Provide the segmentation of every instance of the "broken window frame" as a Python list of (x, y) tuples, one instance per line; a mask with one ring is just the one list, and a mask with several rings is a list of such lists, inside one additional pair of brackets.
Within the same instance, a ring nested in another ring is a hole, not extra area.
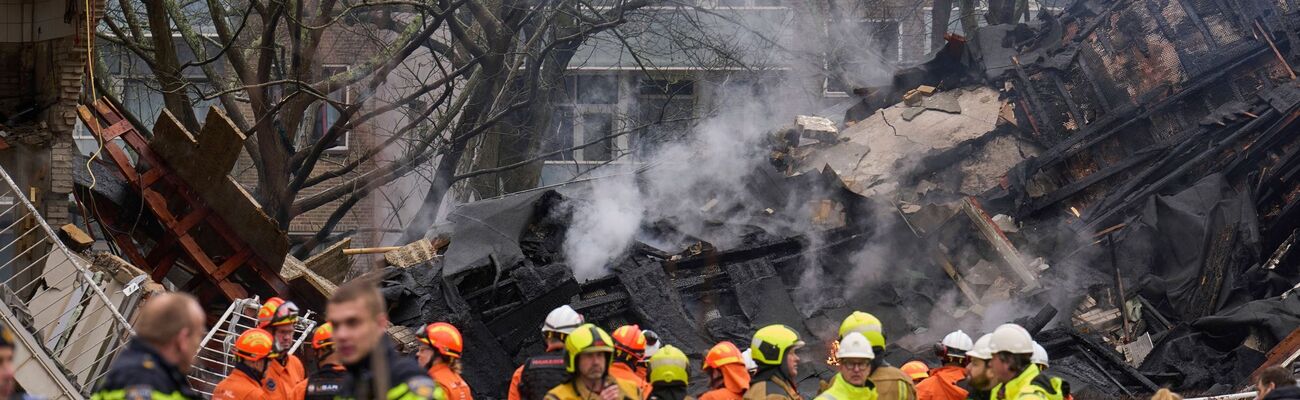
[[(652, 154), (653, 148), (646, 148), (645, 143), (656, 143), (656, 148), (685, 136), (670, 138), (664, 141), (662, 136), (657, 140), (653, 137), (646, 138), (652, 131), (676, 129), (676, 125), (681, 124), (685, 130), (690, 130), (689, 121), (671, 121), (685, 117), (674, 114), (689, 112), (689, 117), (698, 116), (701, 91), (701, 80), (692, 75), (681, 75), (670, 77), (634, 77), (636, 84), (632, 116), (635, 122), (633, 126), (638, 131), (629, 133), (627, 139), (629, 155), (638, 160)], [(662, 91), (647, 93), (646, 89), (658, 88), (653, 84), (648, 86), (646, 82), (665, 83)], [(680, 86), (678, 91), (672, 92), (673, 85), (690, 85), (688, 90), (685, 86)], [(647, 102), (654, 103), (652, 107), (646, 107)]]
[[(601, 118), (597, 116), (608, 115), (611, 121), (610, 134), (617, 133), (624, 126), (621, 116), (628, 106), (630, 90), (623, 70), (580, 70), (574, 69), (564, 76), (561, 97), (553, 108), (568, 111), (553, 115), (548, 134), (551, 143), (559, 135), (553, 130), (561, 126), (563, 118), (568, 120), (572, 139), (563, 147), (557, 147), (550, 143), (545, 147), (553, 150), (586, 144), (589, 140), (586, 134), (587, 118)], [(565, 152), (556, 157), (548, 158), (543, 164), (584, 165), (603, 164), (617, 161), (627, 149), (628, 144), (626, 136), (620, 136), (607, 142), (610, 153), (609, 157), (602, 160), (587, 159), (586, 151), (603, 146), (598, 144), (581, 149)], [(611, 99), (596, 99), (604, 96), (582, 96), (582, 80), (593, 76), (610, 77), (615, 89)], [(598, 102), (580, 102), (584, 100), (597, 100)]]

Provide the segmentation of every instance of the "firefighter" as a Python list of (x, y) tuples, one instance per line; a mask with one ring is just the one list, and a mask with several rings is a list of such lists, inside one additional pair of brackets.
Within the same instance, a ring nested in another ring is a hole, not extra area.
[(145, 399), (202, 399), (201, 395), (190, 387), (186, 376), (194, 362), (206, 331), (204, 326), (205, 316), (202, 308), (192, 295), (177, 293), (165, 293), (153, 297), (145, 303), (133, 327), (136, 334), (118, 355), (92, 395), (92, 400)]
[(878, 396), (874, 384), (868, 378), (871, 372), (872, 359), (876, 359), (871, 344), (861, 333), (851, 332), (840, 341), (838, 349), (835, 355), (838, 365), (839, 372), (835, 375), (829, 388), (815, 398), (818, 400), (876, 400)]
[(705, 356), (703, 368), (710, 381), (710, 390), (701, 395), (699, 400), (741, 400), (749, 387), (751, 376), (748, 370), (743, 353), (732, 343), (728, 341), (723, 341), (714, 346)]
[[(300, 359), (288, 352), (295, 342), (295, 325), (299, 318), (299, 309), (293, 302), (289, 302), (277, 297), (272, 297), (260, 307), (258, 314), (258, 328), (264, 329), (270, 332), (274, 338), (274, 345), (269, 364), (265, 375), (269, 386), (280, 386), (292, 388), (299, 387), (306, 378), (305, 369)], [(269, 394), (271, 399), (292, 400), (290, 391), (276, 391)]]
[(961, 400), (966, 399), (969, 393), (959, 385), (966, 379), (966, 366), (968, 362), (967, 354), (973, 347), (973, 340), (960, 329), (945, 336), (942, 341), (935, 346), (936, 354), (941, 361), (943, 365), (930, 371), (930, 376), (916, 385), (917, 398), (921, 400)]
[(268, 356), (272, 353), (273, 339), (271, 334), (264, 330), (255, 328), (246, 331), (237, 338), (234, 344), (234, 353), (238, 359), (232, 372), (214, 388), (212, 395), (213, 400), (261, 400), (275, 392), (288, 391), (292, 392), (293, 388), (275, 386), (275, 382), (265, 379), (264, 374), (267, 370)]
[(844, 319), (840, 327), (838, 335), (842, 338), (850, 332), (859, 332), (872, 344), (873, 353), (883, 355), (872, 360), (872, 372), (869, 378), (876, 386), (877, 393), (880, 400), (914, 400), (916, 396), (915, 386), (910, 377), (883, 360), (886, 346), (886, 339), (883, 332), (883, 326), (879, 319), (871, 314), (859, 311), (855, 311)]
[(592, 324), (583, 324), (570, 333), (565, 342), (565, 370), (571, 374), (571, 378), (551, 389), (545, 396), (545, 400), (589, 400), (593, 399), (608, 400), (639, 400), (646, 397), (633, 382), (613, 378), (608, 372), (613, 359), (613, 340), (606, 332)]
[(913, 360), (901, 365), (900, 370), (910, 378), (914, 384), (919, 383), (929, 377), (929, 366), (921, 360)]
[(617, 379), (635, 383), (640, 389), (643, 394), (648, 395), (652, 390), (651, 385), (646, 381), (644, 372), (639, 367), (643, 360), (646, 347), (646, 339), (638, 325), (626, 325), (616, 329), (611, 335), (614, 342), (614, 361), (610, 367), (609, 374)]
[(988, 364), (992, 357), (989, 345), (992, 335), (986, 334), (974, 342), (971, 351), (967, 352), (969, 361), (966, 367), (967, 380), (962, 384), (962, 388), (968, 392), (967, 400), (987, 400), (991, 398), (991, 391), (997, 383)]
[(1049, 357), (1045, 348), (1035, 341), (1033, 344), (1033, 352), (1031, 355), (1031, 362), (1037, 366), (1041, 372), (1046, 371), (1049, 365)]
[(795, 352), (806, 344), (801, 341), (797, 332), (783, 325), (770, 325), (758, 330), (751, 341), (750, 349), (754, 360), (758, 366), (758, 371), (753, 378), (751, 384), (743, 398), (750, 400), (802, 400), (794, 385), (798, 372), (797, 365), (801, 359)]
[(563, 305), (551, 311), (547, 316), (541, 329), (545, 346), (545, 353), (528, 358), (514, 372), (508, 391), (508, 400), (542, 400), (547, 391), (570, 378), (565, 369), (565, 359), (563, 352), (567, 336), (577, 327), (583, 323), (583, 317), (568, 305)]
[[(443, 392), (414, 360), (399, 355), (387, 338), (385, 331), (389, 323), (383, 298), (372, 279), (361, 279), (348, 282), (336, 289), (328, 303), (326, 313), (327, 320), (332, 325), (335, 350), (347, 373), (336, 399), (368, 399), (411, 400), (446, 399)], [(378, 364), (384, 375), (377, 375), (373, 370)]]
[(418, 361), (441, 388), (450, 400), (472, 400), (472, 394), (470, 388), (459, 374), (461, 370), (460, 358), (464, 347), (463, 337), (457, 328), (450, 324), (443, 322), (438, 322), (427, 325), (416, 334), (422, 345), (418, 353)]
[(652, 400), (694, 400), (694, 397), (687, 394), (687, 388), (689, 381), (689, 375), (687, 371), (689, 360), (683, 351), (671, 345), (667, 345), (656, 349), (655, 354), (648, 359), (649, 373), (652, 391), (648, 398)]
[(347, 374), (335, 350), (333, 335), (333, 325), (327, 322), (314, 330), (311, 340), (311, 347), (316, 354), (317, 368), (299, 387), (297, 398), (301, 398), (309, 400), (329, 400), (341, 394), (342, 385), (346, 380)]
[(990, 338), (989, 347), (993, 357), (989, 364), (998, 384), (992, 391), (993, 399), (1026, 400), (1048, 400), (1054, 398), (1049, 393), (1051, 383), (1039, 378), (1039, 368), (1030, 361), (1033, 351), (1033, 339), (1026, 329), (1016, 324), (1005, 324), (995, 329)]

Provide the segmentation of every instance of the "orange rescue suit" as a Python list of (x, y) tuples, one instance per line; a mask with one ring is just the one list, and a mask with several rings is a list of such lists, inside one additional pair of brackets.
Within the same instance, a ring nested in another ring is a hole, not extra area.
[(628, 365), (624, 362), (616, 361), (610, 364), (608, 374), (616, 379), (635, 384), (640, 390), (643, 399), (647, 399), (652, 390), (652, 385), (648, 382)]
[[(212, 397), (213, 400), (262, 400), (268, 393), (263, 384), (243, 371), (237, 368), (233, 371), (215, 387)], [(283, 392), (292, 392), (292, 390), (276, 390)]]
[(470, 388), (460, 375), (451, 369), (448, 363), (435, 363), (429, 370), (429, 374), (434, 380), (443, 390), (446, 395), (446, 400), (472, 400), (472, 394)]
[(964, 368), (946, 365), (930, 371), (931, 376), (916, 385), (917, 400), (967, 400), (968, 391), (960, 387), (958, 383), (966, 378)]
[(723, 379), (723, 383), (722, 387), (718, 387), (710, 390), (701, 395), (697, 400), (742, 400), (744, 393), (748, 390), (750, 382), (750, 376), (744, 365), (740, 364), (727, 364), (721, 366), (718, 370), (722, 373)]
[(293, 355), (288, 355), (283, 358), (270, 359), (265, 374), (265, 381), (268, 388), (274, 388), (275, 390), (268, 391), (268, 400), (294, 400), (295, 389), (300, 386), (302, 382), (306, 380), (305, 369), (299, 358)]

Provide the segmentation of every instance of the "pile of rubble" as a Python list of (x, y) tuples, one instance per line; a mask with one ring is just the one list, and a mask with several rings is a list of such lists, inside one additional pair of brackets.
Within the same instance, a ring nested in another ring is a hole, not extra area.
[[(724, 194), (682, 196), (689, 215), (654, 216), (639, 222), (630, 244), (611, 259), (602, 277), (579, 282), (567, 260), (566, 240), (601, 187), (600, 179), (465, 204), (421, 240), (385, 255), (384, 288), (398, 340), (412, 336), (401, 327), (448, 320), (466, 334), (465, 375), (477, 395), (504, 399), (510, 371), (526, 357), (542, 350), (538, 329), (548, 310), (566, 303), (603, 327), (637, 323), (696, 358), (720, 339), (746, 345), (755, 326), (785, 323), (810, 339), (802, 371), (826, 379), (831, 373), (824, 360), (838, 321), (855, 309), (880, 315), (892, 344), (883, 357), (893, 363), (932, 356), (931, 345), (953, 328), (980, 333), (1011, 319), (1029, 328), (1053, 356), (1053, 372), (1071, 381), (1077, 399), (1133, 397), (1167, 385), (1185, 393), (1222, 393), (1243, 387), (1257, 366), (1293, 361), (1300, 348), (1300, 299), (1290, 295), (1300, 278), (1293, 246), (1300, 223), (1300, 145), (1297, 140), (1300, 94), (1290, 63), (1300, 59), (1300, 23), (1290, 3), (1264, 0), (1078, 0), (1058, 15), (1045, 13), (1034, 23), (981, 28), (970, 41), (954, 36), (927, 62), (898, 71), (889, 87), (855, 89), (862, 96), (823, 116), (802, 116), (765, 136), (766, 161), (733, 178), (744, 201), (719, 201)], [(156, 131), (149, 166), (97, 163), (96, 179), (82, 179), (77, 196), (94, 208), (130, 261), (212, 298), (273, 291), (317, 308), (336, 284), (368, 268), (351, 268), (346, 240), (303, 262), (279, 257), (286, 242), (224, 233), (231, 221), (274, 234), (256, 205), (203, 168), (175, 161), (205, 145), (163, 119)], [(167, 196), (174, 202), (200, 204), (217, 199), (238, 204), (169, 215), (165, 202), (136, 210), (121, 206)], [(81, 115), (96, 135), (119, 122), (108, 106)], [(211, 113), (202, 141), (226, 131), (220, 113)], [(152, 241), (179, 230), (187, 242)], [(806, 394), (816, 392), (816, 378), (799, 385)]]

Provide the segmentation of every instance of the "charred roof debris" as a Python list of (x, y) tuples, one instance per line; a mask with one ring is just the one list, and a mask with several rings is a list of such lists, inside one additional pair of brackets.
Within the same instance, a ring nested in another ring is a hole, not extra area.
[[(921, 356), (951, 328), (984, 331), (1010, 319), (1031, 330), (1052, 356), (1052, 371), (1070, 380), (1077, 399), (1137, 396), (1168, 385), (1184, 393), (1219, 394), (1242, 388), (1260, 365), (1295, 361), (1300, 345), (1300, 300), (1294, 294), (1300, 260), (1291, 252), (1300, 223), (1299, 91), (1290, 62), (1298, 61), (1296, 4), (1283, 0), (1078, 0), (1059, 13), (1042, 13), (1035, 22), (982, 28), (970, 39), (952, 35), (929, 61), (897, 71), (890, 87), (854, 89), (857, 98), (834, 115), (790, 116), (793, 124), (760, 135), (761, 157), (721, 187), (697, 184), (668, 189), (675, 206), (671, 211), (636, 213), (627, 243), (617, 243), (600, 272), (575, 276), (571, 239), (610, 179), (625, 179), (630, 186), (646, 185), (654, 165), (618, 177), (596, 179), (464, 204), (422, 240), (386, 253), (382, 276), (397, 340), (414, 337), (401, 327), (448, 320), (466, 334), (465, 375), (477, 395), (504, 399), (511, 370), (526, 356), (542, 351), (538, 330), (547, 311), (566, 303), (603, 327), (637, 323), (696, 358), (721, 339), (745, 346), (754, 327), (783, 322), (811, 338), (805, 370), (826, 378), (832, 371), (824, 362), (838, 321), (855, 309), (868, 309), (883, 320), (892, 345), (883, 357), (896, 364)], [(310, 307), (352, 274), (346, 240), (305, 261), (277, 257), (286, 245), (254, 203), (183, 156), (197, 149), (237, 149), (219, 111), (211, 113), (203, 134), (196, 137), (162, 122), (151, 143), (121, 124), (109, 105), (81, 112), (92, 132), (108, 141), (123, 135), (144, 162), (113, 154), (96, 164), (96, 179), (78, 179), (78, 196), (94, 207), (107, 232), (135, 232), (112, 237), (114, 244), (155, 277), (182, 276), (185, 286), (228, 301), (252, 292), (291, 292)], [(817, 379), (799, 384), (811, 394)], [(257, 227), (232, 231), (230, 223)]]

